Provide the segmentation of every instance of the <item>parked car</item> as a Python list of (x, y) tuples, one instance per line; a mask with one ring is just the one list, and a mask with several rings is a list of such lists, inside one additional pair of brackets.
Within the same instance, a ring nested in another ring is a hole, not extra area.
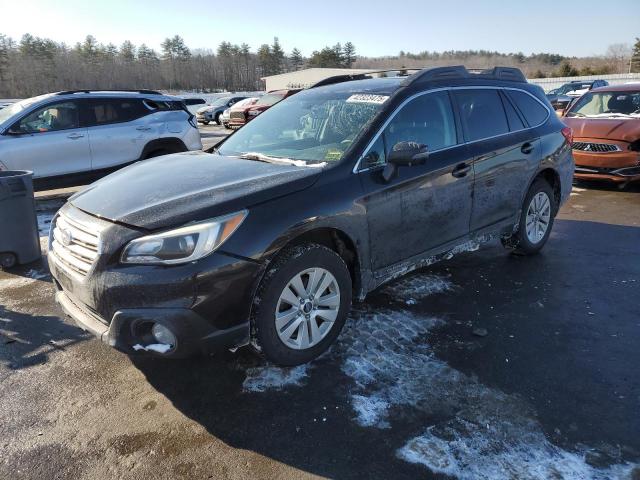
[(0, 111), (0, 169), (21, 170), (32, 170), (38, 187), (75, 183), (81, 179), (94, 178), (136, 161), (170, 153), (192, 150), (200, 150), (202, 146), (195, 119), (187, 110), (181, 99), (146, 90), (134, 92), (95, 92), (82, 90), (53, 93), (20, 101)]
[(207, 104), (206, 100), (202, 98), (183, 98), (185, 104), (188, 110), (191, 114), (196, 115), (198, 110)]
[(213, 102), (211, 105), (198, 109), (196, 116), (198, 122), (207, 125), (213, 121), (219, 125), (221, 125), (221, 118), (222, 114), (227, 108), (231, 108), (234, 104), (248, 97), (245, 96), (229, 96), (220, 98)]
[(145, 352), (170, 358), (251, 344), (276, 364), (295, 365), (316, 358), (336, 339), (345, 322), (353, 298), (361, 300), (374, 288), (407, 272), (465, 250), (493, 236), (521, 254), (535, 254), (546, 244), (558, 209), (571, 192), (573, 168), (570, 130), (555, 116), (540, 87), (527, 83), (519, 69), (497, 68), (475, 74), (460, 66), (424, 70), (408, 77), (347, 80), (345, 75), (290, 96), (227, 138), (214, 153), (177, 154), (133, 165), (101, 180), (71, 198), (52, 221), (49, 261), (60, 305), (81, 326), (126, 353)]
[(221, 121), (224, 127), (230, 130), (230, 114), (233, 109), (238, 110), (243, 110), (250, 106), (255, 104), (259, 99), (261, 97), (250, 97), (236, 103), (232, 108), (226, 109), (221, 117)]
[(552, 90), (547, 93), (547, 98), (555, 110), (562, 110), (566, 108), (574, 98), (579, 97), (591, 89), (609, 85), (608, 82), (604, 80), (592, 80), (588, 81), (573, 81), (565, 84), (558, 88)]
[(282, 100), (300, 91), (300, 89), (290, 89), (286, 90), (280, 90), (272, 91), (259, 98), (259, 100), (252, 105), (239, 109), (235, 109), (230, 112), (230, 116), (229, 127), (232, 129), (237, 129), (250, 121), (263, 112)]
[(640, 181), (640, 84), (623, 84), (595, 89), (582, 96), (565, 113), (563, 120), (574, 132), (575, 139), (573, 148), (576, 165), (576, 178), (586, 180), (605, 180), (615, 182), (622, 186), (632, 181)]

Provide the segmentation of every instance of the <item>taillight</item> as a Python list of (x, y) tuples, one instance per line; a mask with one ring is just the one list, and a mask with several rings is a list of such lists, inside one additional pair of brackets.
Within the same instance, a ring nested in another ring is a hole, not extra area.
[(565, 138), (568, 144), (571, 145), (573, 144), (573, 130), (569, 127), (563, 127), (561, 131), (562, 134)]

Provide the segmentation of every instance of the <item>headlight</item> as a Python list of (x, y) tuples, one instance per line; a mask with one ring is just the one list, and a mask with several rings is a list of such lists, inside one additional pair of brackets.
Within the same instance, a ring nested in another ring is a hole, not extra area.
[(222, 245), (240, 225), (245, 218), (248, 212), (244, 210), (232, 214), (178, 228), (173, 230), (138, 238), (130, 242), (125, 248), (121, 257), (121, 262), (131, 264), (159, 264), (168, 265), (185, 263), (197, 260), (210, 254)]
[(248, 113), (249, 116), (256, 116), (260, 114), (262, 112), (255, 110), (250, 110)]

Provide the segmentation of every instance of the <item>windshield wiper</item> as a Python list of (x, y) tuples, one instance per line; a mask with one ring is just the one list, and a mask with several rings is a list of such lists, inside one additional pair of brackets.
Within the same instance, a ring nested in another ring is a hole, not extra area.
[(589, 118), (609, 118), (616, 117), (631, 118), (633, 117), (629, 114), (621, 113), (615, 113), (611, 112), (613, 113), (604, 113), (592, 115), (588, 115)]
[(308, 166), (313, 167), (320, 167), (325, 166), (326, 162), (310, 164), (303, 160), (296, 160), (287, 158), (270, 156), (257, 152), (247, 152), (240, 155), (239, 154), (239, 158), (243, 159), (259, 161), (267, 163), (283, 165)]

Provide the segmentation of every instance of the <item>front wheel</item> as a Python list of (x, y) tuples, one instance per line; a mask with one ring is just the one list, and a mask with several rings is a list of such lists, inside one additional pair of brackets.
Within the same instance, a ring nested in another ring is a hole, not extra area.
[(222, 125), (221, 116), (223, 114), (219, 113), (215, 116), (215, 121), (218, 126)]
[(279, 255), (265, 275), (256, 295), (254, 321), (255, 337), (262, 352), (267, 359), (279, 365), (291, 366), (308, 362), (321, 354), (332, 344), (339, 334), (344, 324), (351, 305), (351, 278), (346, 264), (338, 254), (326, 247), (315, 244), (307, 244), (290, 248)]
[(515, 254), (530, 255), (538, 253), (546, 243), (551, 232), (557, 208), (554, 192), (552, 188), (545, 179), (537, 179), (530, 188), (524, 200), (522, 212), (517, 231), (510, 236), (502, 240), (504, 246), (513, 249)]

